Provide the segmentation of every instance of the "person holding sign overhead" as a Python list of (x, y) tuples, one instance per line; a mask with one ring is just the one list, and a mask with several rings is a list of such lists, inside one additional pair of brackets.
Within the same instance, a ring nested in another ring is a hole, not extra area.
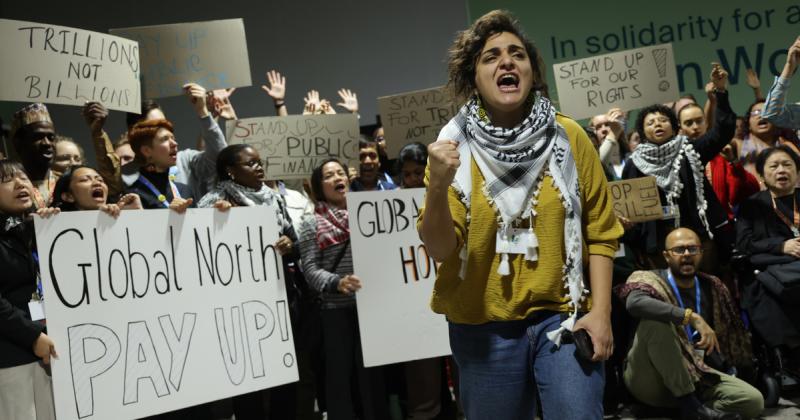
[(612, 354), (613, 342), (610, 323), (612, 262), (622, 230), (613, 212), (611, 199), (598, 155), (582, 128), (574, 121), (557, 113), (546, 95), (544, 67), (539, 53), (510, 13), (497, 10), (485, 14), (457, 36), (450, 50), (449, 78), (457, 96), (468, 101), (442, 130), (437, 141), (430, 145), (425, 208), (420, 210), (418, 229), (430, 256), (441, 262), (431, 304), (433, 311), (445, 314), (449, 322), (451, 348), (460, 373), (460, 394), (467, 419), (533, 419), (536, 413), (537, 389), (545, 420), (603, 418), (603, 361)]
[[(50, 375), (43, 364), (50, 364), (50, 357), (57, 357), (56, 345), (44, 331), (45, 327), (41, 321), (44, 317), (41, 284), (38, 277), (38, 260), (33, 243), (33, 225), (26, 217), (34, 206), (33, 186), (20, 163), (0, 159), (0, 264), (4, 272), (0, 279), (0, 419), (39, 420), (55, 418)], [(44, 216), (57, 212), (47, 208), (41, 208), (36, 212)]]
[(717, 100), (715, 123), (710, 131), (692, 141), (685, 135), (679, 133), (680, 126), (676, 115), (670, 108), (663, 105), (652, 105), (641, 110), (636, 121), (636, 128), (643, 142), (632, 152), (623, 172), (623, 179), (639, 178), (647, 175), (656, 177), (660, 197), (664, 207), (664, 220), (636, 223), (620, 218), (627, 230), (623, 241), (634, 250), (635, 261), (639, 269), (666, 268), (662, 254), (664, 241), (670, 230), (679, 227), (687, 227), (699, 233), (707, 250), (703, 268), (707, 272), (716, 273), (717, 260), (713, 238), (727, 223), (727, 214), (715, 195), (711, 186), (705, 176), (705, 166), (732, 140), (735, 130), (735, 116), (728, 101), (727, 84), (727, 72), (715, 62), (711, 75)]

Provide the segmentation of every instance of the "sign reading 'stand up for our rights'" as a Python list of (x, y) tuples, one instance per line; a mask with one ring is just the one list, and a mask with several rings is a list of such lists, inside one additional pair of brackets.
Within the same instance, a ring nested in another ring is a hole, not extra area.
[(619, 108), (628, 111), (657, 103), (671, 102), (677, 99), (679, 95), (676, 67), (671, 44), (663, 44), (584, 58), (553, 65), (560, 110), (574, 119), (582, 119), (605, 113), (612, 108)]

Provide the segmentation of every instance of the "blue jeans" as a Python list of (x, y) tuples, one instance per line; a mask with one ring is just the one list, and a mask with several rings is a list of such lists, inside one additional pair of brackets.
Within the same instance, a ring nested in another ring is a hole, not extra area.
[(487, 323), (481, 325), (449, 324), (449, 333), (452, 352), (459, 369), (459, 381), (460, 395), (467, 420), (501, 420), (512, 419), (531, 420), (536, 416), (536, 391), (541, 402), (544, 419), (601, 419), (603, 415), (604, 368), (602, 362), (585, 362), (577, 358), (575, 345), (569, 340), (563, 340), (559, 349), (546, 337), (546, 333), (558, 329), (566, 315), (545, 311), (525, 320)]

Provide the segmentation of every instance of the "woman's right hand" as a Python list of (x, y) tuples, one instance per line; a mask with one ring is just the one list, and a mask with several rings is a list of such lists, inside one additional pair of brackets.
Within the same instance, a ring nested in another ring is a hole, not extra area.
[(446, 190), (452, 182), (457, 170), (460, 165), (460, 155), (457, 149), (458, 143), (452, 140), (443, 140), (432, 143), (427, 147), (429, 156), (430, 174), (429, 191), (432, 189)]
[(33, 345), (33, 351), (36, 356), (42, 359), (44, 364), (49, 364), (51, 356), (57, 358), (59, 357), (55, 349), (55, 344), (51, 338), (44, 333), (40, 333)]
[(782, 72), (781, 75), (782, 78), (787, 79), (791, 78), (795, 72), (800, 61), (800, 36), (798, 36), (794, 43), (789, 47), (787, 55), (786, 63)]
[(617, 217), (619, 221), (622, 225), (625, 231), (627, 231), (633, 228), (636, 224), (636, 222), (633, 222), (627, 218), (622, 216), (617, 215)]
[(357, 291), (361, 289), (361, 284), (360, 279), (356, 276), (351, 274), (341, 278), (337, 286), (337, 290), (341, 293), (345, 294), (349, 294)]
[(784, 242), (782, 249), (783, 253), (800, 259), (800, 239), (794, 238), (796, 239), (790, 239)]

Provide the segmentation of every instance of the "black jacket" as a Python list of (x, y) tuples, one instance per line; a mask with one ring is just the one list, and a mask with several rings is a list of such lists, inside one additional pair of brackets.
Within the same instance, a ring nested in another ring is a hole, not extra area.
[[(165, 208), (161, 201), (158, 200), (158, 196), (151, 191), (141, 180), (137, 180), (127, 189), (126, 193), (135, 193), (139, 195), (144, 209), (161, 209)], [(166, 197), (166, 201), (170, 204), (175, 197), (169, 184), (169, 172), (158, 173), (140, 170), (139, 177), (143, 177), (150, 181), (153, 186)], [(186, 185), (178, 182), (174, 182), (181, 198), (185, 199), (192, 198), (191, 189)], [(194, 203), (191, 207), (195, 207)]]
[[(698, 154), (704, 167), (711, 160), (731, 141), (735, 133), (735, 124), (736, 116), (730, 106), (727, 93), (718, 92), (714, 126), (709, 132), (692, 142), (693, 147)], [(679, 175), (684, 187), (675, 204), (679, 207), (681, 227), (691, 228), (703, 238), (708, 238), (707, 231), (699, 216), (696, 189), (691, 166), (687, 158), (683, 155)], [(623, 241), (637, 251), (652, 254), (662, 251), (665, 238), (673, 228), (673, 219), (638, 223), (624, 235)], [(717, 236), (714, 229), (727, 222), (727, 213), (718, 200), (708, 180), (703, 175), (704, 195), (708, 207), (705, 215), (713, 233)], [(622, 179), (630, 179), (648, 176), (636, 167), (632, 159), (628, 159), (622, 173)], [(663, 205), (666, 205), (666, 195), (660, 187), (659, 194)]]
[[(750, 257), (751, 262), (761, 267), (775, 263), (780, 264), (794, 261), (794, 258), (783, 253), (783, 242), (794, 237), (791, 230), (778, 216), (773, 207), (770, 191), (766, 190), (757, 193), (745, 200), (740, 206), (737, 221), (737, 238), (736, 247), (738, 251)], [(784, 200), (778, 199), (776, 201), (781, 211), (792, 221), (793, 204), (785, 205)], [(796, 189), (794, 195), (796, 199), (800, 200), (800, 189)]]
[(0, 368), (14, 367), (38, 361), (33, 352), (33, 344), (44, 329), (44, 325), (38, 322), (32, 321), (28, 308), (28, 303), (36, 289), (36, 266), (32, 255), (33, 227), (31, 223), (25, 223), (9, 230), (5, 231), (7, 216), (0, 216), (0, 266), (2, 270), (0, 277)]

